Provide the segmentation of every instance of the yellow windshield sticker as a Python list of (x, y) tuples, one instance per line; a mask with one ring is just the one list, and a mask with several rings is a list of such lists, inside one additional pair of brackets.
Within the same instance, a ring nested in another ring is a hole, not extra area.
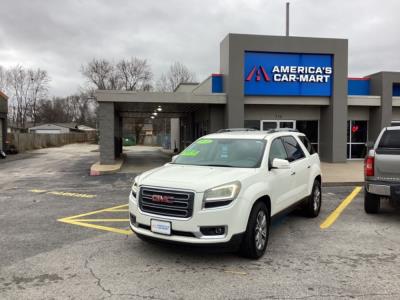
[(190, 157), (194, 157), (196, 156), (201, 152), (197, 150), (192, 149), (194, 150), (186, 149), (188, 150), (184, 150), (180, 155)]
[(205, 144), (209, 144), (213, 143), (213, 140), (207, 139), (202, 139), (198, 141), (197, 140), (197, 144), (203, 145)]

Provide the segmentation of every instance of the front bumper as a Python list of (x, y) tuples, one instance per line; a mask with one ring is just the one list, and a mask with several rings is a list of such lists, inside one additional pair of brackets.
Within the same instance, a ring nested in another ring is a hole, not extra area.
[(365, 187), (366, 191), (372, 194), (379, 195), (379, 196), (391, 198), (393, 200), (400, 201), (400, 183), (398, 182), (376, 181), (366, 181), (365, 183)]
[[(154, 239), (176, 243), (193, 244), (193, 245), (228, 244), (232, 242), (236, 244), (245, 230), (248, 221), (240, 222), (239, 214), (240, 210), (236, 204), (237, 199), (232, 203), (225, 207), (203, 210), (201, 206), (203, 194), (196, 193), (194, 201), (193, 213), (192, 217), (186, 219), (169, 217), (165, 216), (151, 214), (141, 211), (136, 200), (131, 193), (129, 197), (130, 227), (134, 233)], [(166, 235), (155, 233), (150, 230), (151, 220), (167, 221), (171, 223), (172, 235)], [(200, 230), (200, 227), (209, 227), (212, 226), (221, 226), (225, 228), (225, 232), (220, 235), (203, 235)]]

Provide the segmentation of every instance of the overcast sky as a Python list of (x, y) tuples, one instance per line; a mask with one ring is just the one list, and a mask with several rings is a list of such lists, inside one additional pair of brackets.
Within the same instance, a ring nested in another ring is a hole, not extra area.
[[(219, 43), (227, 33), (239, 33), (277, 35), (283, 35), (285, 31), (285, 1), (275, 0), (256, 1), (252, 0), (199, 0), (195, 1), (187, 0), (141, 0), (2, 0), (0, 14), (0, 66), (9, 67), (18, 64), (28, 67), (39, 67), (48, 71), (51, 78), (51, 95), (62, 96), (74, 93), (85, 83), (79, 71), (81, 65), (94, 57), (116, 60), (133, 56), (148, 59), (156, 78), (174, 61), (180, 61), (196, 73), (198, 80), (202, 80), (211, 73), (219, 71)], [(349, 76), (362, 76), (382, 70), (400, 71), (400, 0), (334, 0), (291, 0), (291, 35), (300, 36), (349, 38)]]

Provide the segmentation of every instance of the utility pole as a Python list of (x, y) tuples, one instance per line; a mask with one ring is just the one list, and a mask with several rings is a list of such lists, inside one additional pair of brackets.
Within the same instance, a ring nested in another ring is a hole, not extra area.
[(286, 2), (286, 36), (289, 36), (289, 9), (290, 3), (288, 2)]

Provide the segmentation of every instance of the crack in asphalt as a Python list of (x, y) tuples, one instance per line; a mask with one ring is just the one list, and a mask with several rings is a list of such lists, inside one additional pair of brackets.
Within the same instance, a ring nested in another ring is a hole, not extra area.
[(109, 297), (117, 296), (121, 297), (122, 296), (126, 296), (145, 299), (161, 300), (165, 300), (168, 298), (162, 298), (153, 296), (130, 293), (115, 293), (110, 289), (105, 288), (102, 283), (102, 279), (97, 275), (95, 273), (92, 267), (89, 266), (90, 260), (100, 251), (98, 250), (91, 254), (85, 259), (84, 268), (88, 270), (91, 276), (96, 280), (96, 284), (103, 292), (107, 293), (107, 296), (106, 296), (101, 299), (111, 298)]
[[(102, 284), (101, 282), (101, 278), (96, 275), (93, 270), (89, 265), (89, 260), (94, 257), (94, 255), (99, 251), (96, 251), (91, 254), (85, 259), (84, 268), (88, 270), (93, 278), (96, 279), (96, 283), (99, 288), (104, 292), (108, 294), (108, 297), (112, 297), (112, 293), (110, 289), (106, 289)], [(104, 297), (103, 298), (104, 300)]]
[(389, 226), (387, 226), (383, 228), (379, 229), (375, 229), (374, 232), (381, 237), (392, 243), (399, 246), (400, 242), (398, 242), (389, 238), (381, 232), (379, 231), (383, 231), (383, 232), (392, 227), (390, 224)]

